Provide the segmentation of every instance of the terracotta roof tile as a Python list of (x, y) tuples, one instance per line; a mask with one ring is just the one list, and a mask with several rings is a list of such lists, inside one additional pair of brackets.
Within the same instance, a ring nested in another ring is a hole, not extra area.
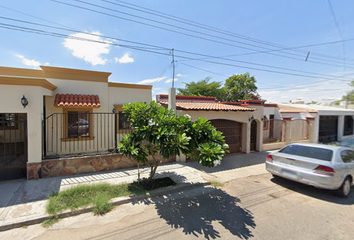
[(57, 94), (55, 97), (54, 106), (59, 107), (91, 107), (98, 108), (100, 107), (100, 103), (98, 95), (92, 95), (72, 94)]
[[(251, 108), (244, 107), (219, 103), (210, 103), (192, 102), (176, 102), (176, 105), (177, 109), (182, 110), (193, 110), (212, 111), (255, 111), (255, 109)], [(159, 102), (164, 105), (168, 105), (168, 103), (164, 101)]]

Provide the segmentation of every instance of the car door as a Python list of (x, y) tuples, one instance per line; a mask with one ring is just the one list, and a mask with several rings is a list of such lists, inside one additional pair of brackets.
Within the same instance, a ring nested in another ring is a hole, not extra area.
[(345, 165), (346, 171), (347, 169), (347, 174), (351, 174), (349, 175), (354, 176), (354, 151), (352, 150), (348, 150), (348, 149), (346, 150), (342, 150), (341, 153), (341, 158), (343, 162)]

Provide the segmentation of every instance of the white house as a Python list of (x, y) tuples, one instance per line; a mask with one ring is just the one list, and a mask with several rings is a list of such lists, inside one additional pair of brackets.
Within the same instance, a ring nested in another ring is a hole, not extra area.
[[(104, 158), (102, 154), (98, 157), (93, 155), (104, 152), (108, 153), (114, 149), (122, 134), (128, 131), (126, 121), (123, 114), (121, 114), (123, 104), (136, 101), (151, 102), (152, 86), (109, 82), (108, 78), (112, 73), (75, 69), (41, 66), (41, 69), (27, 69), (4, 67), (0, 67), (0, 179), (11, 179), (25, 176), (29, 179), (44, 177), (99, 171), (130, 166), (134, 163), (116, 154), (107, 154)], [(92, 156), (88, 157), (80, 157), (82, 153)], [(77, 154), (76, 158), (65, 157)], [(113, 108), (116, 113), (112, 113)]]
[(292, 104), (278, 104), (280, 115), (281, 113), (282, 118), (301, 119), (313, 119), (313, 123), (314, 125), (311, 139), (309, 140), (312, 142), (320, 142), (325, 143), (338, 141), (342, 140), (346, 138), (354, 137), (353, 119), (354, 119), (354, 109), (345, 109), (332, 107), (328, 106), (318, 105)]
[[(212, 97), (186, 96), (182, 96), (176, 95), (176, 102), (177, 114), (182, 115), (188, 114), (194, 120), (200, 117), (210, 120), (211, 124), (215, 126), (217, 130), (223, 132), (226, 142), (229, 146), (230, 153), (238, 153), (236, 152), (248, 153), (252, 151), (263, 151), (263, 130), (264, 101), (246, 100), (239, 102), (217, 102), (216, 98)], [(157, 95), (157, 102), (167, 107), (168, 103), (168, 95)]]

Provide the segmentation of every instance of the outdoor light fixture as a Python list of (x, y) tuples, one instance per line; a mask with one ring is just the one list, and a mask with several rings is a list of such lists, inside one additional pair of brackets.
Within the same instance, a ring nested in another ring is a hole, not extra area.
[(114, 107), (112, 110), (112, 113), (116, 113), (116, 109)]
[(21, 103), (24, 108), (28, 105), (28, 101), (26, 97), (25, 96), (24, 94), (23, 97), (21, 99)]
[(253, 114), (248, 120), (250, 121), (250, 122), (254, 120)]

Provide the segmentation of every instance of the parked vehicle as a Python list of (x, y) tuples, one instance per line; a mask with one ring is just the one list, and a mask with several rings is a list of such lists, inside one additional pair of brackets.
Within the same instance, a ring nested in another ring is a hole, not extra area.
[(334, 146), (318, 144), (303, 144), (297, 143), (288, 145), (276, 152), (269, 154), (266, 159), (266, 168), (274, 177), (278, 176), (319, 188), (333, 190), (338, 196), (346, 197), (350, 194), (353, 183), (354, 175), (354, 149), (346, 147)]
[(345, 139), (336, 143), (336, 145), (341, 146), (354, 148), (354, 138), (348, 138), (346, 139)]

